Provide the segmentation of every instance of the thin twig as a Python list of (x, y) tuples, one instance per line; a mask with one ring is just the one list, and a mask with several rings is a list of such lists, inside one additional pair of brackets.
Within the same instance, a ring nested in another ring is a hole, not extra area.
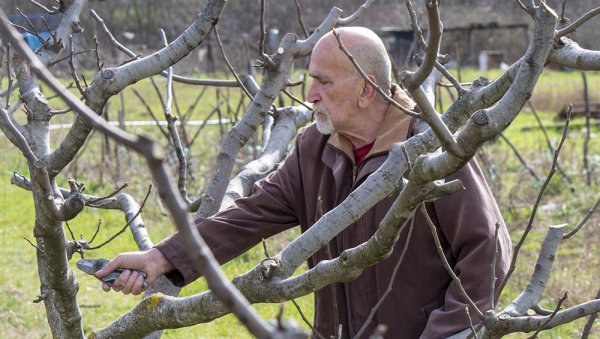
[[(545, 138), (548, 148), (551, 153), (555, 151), (551, 141), (546, 129), (541, 120), (536, 110), (531, 101), (526, 101), (533, 114)], [(572, 193), (574, 193), (576, 189), (575, 188), (572, 181), (568, 175), (562, 170), (561, 166), (557, 162), (556, 169), (559, 173), (567, 182), (570, 188)], [(573, 108), (571, 106), (570, 110)], [(570, 116), (570, 111), (569, 114)]]
[(405, 159), (407, 166), (407, 171), (412, 171), (412, 163), (404, 142), (401, 145), (401, 149), (405, 158)]
[(585, 108), (585, 112), (586, 124), (585, 122), (586, 130), (586, 134), (583, 147), (583, 157), (584, 167), (586, 174), (586, 182), (588, 186), (591, 186), (592, 177), (592, 173), (589, 162), (588, 156), (589, 148), (589, 144), (591, 137), (591, 126), (590, 128), (591, 113), (589, 95), (588, 84), (585, 70), (581, 72), (583, 83), (583, 93)]
[[(438, 82), (437, 85), (441, 87), (445, 87), (447, 88), (452, 87), (456, 87), (453, 84), (449, 83)], [(461, 87), (463, 86), (468, 87), (472, 86), (472, 82), (460, 82)]]
[(220, 38), (217, 25), (215, 25), (214, 28), (214, 33), (221, 52), (221, 53), (228, 68), (236, 80), (243, 91), (250, 100), (253, 100), (253, 96), (251, 94), (242, 82), (239, 77), (233, 66), (230, 62), (225, 52), (224, 47)]
[(544, 323), (542, 323), (532, 336), (531, 336), (526, 339), (534, 339), (538, 337), (538, 335), (545, 327), (554, 317), (557, 314), (561, 307), (562, 303), (566, 300), (568, 296), (568, 292), (565, 292), (561, 298), (559, 298), (557, 305), (554, 311), (548, 317)]
[(381, 306), (387, 297), (393, 290), (393, 283), (394, 283), (401, 264), (409, 247), (412, 234), (414, 227), (414, 222), (415, 218), (413, 214), (405, 243), (399, 258), (393, 269), (388, 285), (385, 291), (379, 300), (371, 310), (367, 318), (360, 329), (354, 337), (356, 339), (361, 338), (363, 333), (364, 333), (374, 317), (378, 310)]
[(585, 224), (590, 218), (592, 216), (596, 209), (600, 204), (600, 197), (588, 211), (583, 219), (574, 229), (567, 233), (563, 236), (563, 239), (567, 239), (571, 237), (579, 231)]
[(265, 0), (260, 0), (260, 10), (261, 12), (259, 25), (260, 27), (259, 50), (259, 54), (263, 56), (265, 56), (266, 55), (264, 46), (265, 46), (266, 35), (265, 22)]
[(304, 34), (305, 38), (308, 38), (309, 36), (308, 30), (306, 28), (303, 22), (301, 10), (301, 7), (298, 0), (295, 0), (295, 3), (297, 11), (297, 15), (299, 23), (300, 26)]
[(295, 306), (299, 313), (301, 317), (305, 323), (311, 330), (315, 335), (321, 339), (327, 339), (317, 331), (311, 323), (306, 317), (300, 307), (294, 299), (293, 299), (291, 300), (290, 300), (294, 306)]
[(6, 104), (5, 108), (7, 109), (10, 107), (10, 103), (13, 84), (13, 78), (11, 72), (12, 72), (11, 61), (12, 61), (10, 55), (10, 43), (7, 43), (6, 46), (7, 64), (6, 62), (7, 68), (7, 69), (6, 73), (8, 77), (8, 83), (6, 99)]
[(338, 24), (344, 26), (342, 25), (347, 25), (353, 22), (359, 18), (371, 5), (374, 1), (375, 0), (366, 0), (353, 14), (347, 17), (338, 19)]
[(422, 50), (426, 50), (427, 49), (427, 45), (424, 38), (422, 30), (420, 29), (416, 13), (412, 5), (412, 4), (411, 0), (405, 0), (405, 3), (411, 19), (411, 28), (412, 28), (415, 35), (415, 41), (418, 43)]
[[(75, 56), (93, 51), (95, 50), (93, 49), (86, 49), (88, 50), (84, 50), (76, 52), (71, 51), (67, 56), (57, 59), (56, 60), (49, 63), (48, 62), (48, 67), (51, 67), (63, 61), (70, 59), (72, 56), (73, 55)], [(83, 79), (85, 84), (85, 80), (82, 73), (82, 81)]]
[(556, 32), (555, 39), (557, 39), (561, 37), (569, 34), (575, 32), (577, 28), (578, 28), (586, 22), (593, 18), (595, 16), (600, 14), (600, 7), (596, 7), (586, 13), (578, 19), (566, 27)]
[(199, 102), (208, 88), (208, 86), (206, 86), (201, 89), (192, 104), (190, 104), (188, 108), (181, 118), (180, 118), (182, 122), (184, 121), (188, 121), (192, 113), (193, 113)]
[(476, 329), (474, 327), (468, 306), (465, 306), (465, 312), (469, 321), (469, 327), (473, 336), (475, 339), (479, 339)]
[(267, 245), (265, 240), (263, 237), (262, 241), (263, 251), (265, 258), (271, 258), (270, 254), (269, 256)]
[(216, 108), (217, 117), (219, 124), (218, 123), (221, 139), (225, 133), (224, 128), (222, 121), (223, 117), (222, 116), (221, 105), (223, 104), (224, 100), (221, 99), (221, 92), (219, 88), (215, 88), (216, 95), (216, 99), (218, 103), (217, 107)]
[(128, 187), (128, 183), (124, 183), (110, 194), (106, 196), (95, 199), (88, 201), (87, 200), (87, 205), (92, 205), (104, 200), (111, 198), (116, 195), (121, 191), (127, 187)]
[(292, 94), (286, 89), (285, 90), (284, 88), (283, 93), (295, 102), (308, 109), (312, 111), (312, 107), (311, 107), (304, 102), (300, 99), (296, 97)]
[(531, 307), (530, 309), (536, 313), (536, 314), (544, 316), (548, 316), (549, 315), (553, 312), (544, 308), (538, 303)]
[(501, 132), (499, 135), (501, 139), (505, 142), (517, 157), (518, 159), (525, 168), (536, 180), (536, 181), (540, 181), (541, 180), (539, 177), (531, 167), (526, 163), (524, 159), (516, 148), (508, 138)]
[(93, 39), (95, 44), (94, 53), (95, 51), (96, 63), (97, 71), (100, 71), (102, 68), (104, 63), (102, 63), (100, 58), (99, 51), (99, 43), (96, 35), (94, 35)]
[(96, 237), (99, 233), (102, 223), (102, 219), (99, 219), (95, 232), (92, 237), (89, 241), (88, 243), (90, 244), (94, 241)]
[(57, 7), (53, 7), (53, 9), (52, 10), (46, 7), (38, 2), (34, 0), (29, 0), (29, 1), (43, 10), (49, 13), (50, 14), (56, 14), (58, 9)]
[[(209, 113), (192, 138), (189, 143), (189, 147), (192, 147), (198, 137), (203, 129), (207, 124), (207, 122), (217, 111), (218, 110), (218, 106), (217, 106)], [(218, 102), (217, 105), (220, 105)]]
[(37, 37), (41, 44), (44, 44), (45, 42), (45, 41), (39, 34), (36, 27), (26, 15), (20, 10), (22, 9), (17, 8), (18, 13), (25, 19), (33, 31), (33, 32), (28, 31), (28, 32), (33, 34)]
[[(172, 89), (173, 100), (173, 104), (176, 110), (177, 114), (177, 118), (180, 122), (180, 126), (179, 131), (181, 134), (181, 145), (186, 147), (184, 149), (190, 149), (189, 144), (188, 127), (187, 120), (183, 119), (183, 115), (180, 108), (179, 104), (179, 100), (177, 98), (177, 93), (176, 88), (174, 85)], [(186, 161), (186, 170), (190, 170), (189, 163)], [(185, 158), (188, 159), (189, 156)]]
[(500, 294), (503, 290), (515, 269), (517, 260), (520, 250), (523, 245), (528, 234), (533, 227), (533, 223), (540, 203), (546, 189), (555, 173), (558, 161), (558, 157), (566, 138), (572, 109), (572, 105), (570, 105), (567, 115), (562, 137), (557, 149), (554, 152), (554, 156), (550, 171), (543, 185), (542, 186), (534, 204), (528, 223), (523, 234), (514, 249), (513, 255), (509, 269), (497, 293)]
[(75, 237), (73, 232), (71, 228), (70, 227), (69, 223), (66, 221), (65, 220), (65, 224), (70, 234), (72, 240), (75, 240)]
[(31, 241), (28, 238), (24, 237), (23, 237), (29, 244), (38, 250), (42, 253), (44, 254), (46, 253)]
[(279, 330), (282, 330), (284, 328), (283, 323), (283, 318), (284, 308), (285, 304), (280, 302), (278, 310), (276, 317), (276, 319), (277, 325)]
[(265, 51), (265, 41), (266, 37), (265, 22), (265, 10), (266, 12), (265, 0), (261, 0), (260, 8), (261, 12), (260, 19), (260, 30), (259, 49), (259, 53), (260, 57), (259, 66), (263, 66), (268, 69), (274, 69), (276, 66), (275, 62), (273, 61)]
[(73, 110), (70, 108), (65, 108), (63, 109), (56, 110), (52, 110), (51, 109), (50, 114), (53, 118), (53, 116), (62, 115), (70, 112)]
[[(162, 92), (155, 79), (153, 78), (155, 77), (151, 77), (149, 78), (153, 87), (160, 102), (162, 107), (165, 107), (165, 101), (162, 95)], [(168, 71), (167, 73), (167, 78), (168, 76)]]
[(522, 9), (528, 13), (529, 13), (529, 10), (526, 5), (523, 4), (521, 0), (516, 0), (517, 3), (520, 7)]
[(491, 309), (494, 310), (496, 297), (495, 294), (495, 287), (497, 279), (496, 272), (496, 266), (498, 255), (498, 237), (500, 225), (500, 222), (496, 222), (495, 228), (494, 239), (494, 245), (492, 261), (491, 268), (491, 280), (490, 293)]
[(566, 4), (567, 0), (562, 0), (561, 10), (560, 17), (560, 22), (562, 23), (566, 22), (565, 12)]
[(9, 135), (11, 141), (23, 154), (28, 161), (33, 165), (38, 159), (33, 152), (24, 136), (19, 129), (18, 124), (12, 117), (6, 109), (1, 108), (2, 102), (0, 99), (0, 124), (5, 127), (2, 128), (5, 134)]
[[(171, 139), (179, 162), (178, 175), (178, 188), (183, 201), (190, 205), (191, 201), (187, 195), (186, 185), (187, 161), (183, 148), (179, 134), (175, 125), (176, 118), (172, 115), (172, 104), (173, 92), (172, 88), (173, 84), (172, 77), (172, 67), (169, 67), (168, 70), (166, 92), (166, 100), (164, 104), (164, 114), (167, 121)], [(168, 43), (165, 32), (161, 29), (160, 31), (165, 47), (167, 47)]]
[(461, 295), (469, 305), (471, 309), (477, 313), (479, 319), (483, 320), (485, 316), (482, 312), (468, 295), (464, 289), (460, 280), (456, 275), (448, 262), (443, 250), (439, 237), (437, 233), (437, 229), (430, 217), (427, 211), (424, 203), (420, 203), (420, 210), (424, 217), (426, 222), (430, 229), (434, 239), (438, 253), (447, 272), (452, 278), (458, 288)]
[[(588, 338), (595, 321), (598, 317), (598, 313), (595, 313), (590, 315), (588, 320), (586, 323), (582, 332), (581, 339), (586, 339)], [(600, 299), (600, 290), (599, 290), (596, 295), (595, 299)]]
[(394, 76), (397, 83), (401, 83), (400, 77), (400, 73), (407, 69), (409, 65), (412, 60), (412, 57), (416, 50), (418, 45), (417, 39), (413, 37), (413, 39), (408, 50), (404, 60), (400, 68), (396, 67), (394, 70), (395, 64), (392, 59), (392, 64)]
[(74, 46), (73, 39), (72, 35), (69, 35), (70, 51), (69, 58), (69, 62), (71, 73), (71, 75), (79, 92), (84, 99), (86, 98), (86, 93), (84, 89), (82, 87), (79, 78), (77, 74), (77, 69), (74, 60)]
[(163, 126), (160, 123), (160, 122), (154, 113), (151, 108), (147, 103), (144, 97), (134, 88), (133, 87), (133, 92), (140, 101), (142, 103), (153, 120), (155, 121), (156, 125), (165, 138), (170, 142), (170, 138), (168, 132), (164, 130)]
[(94, 250), (100, 248), (109, 243), (123, 233), (124, 233), (127, 228), (141, 213), (150, 194), (152, 187), (150, 184), (146, 195), (140, 206), (140, 207), (136, 213), (118, 232), (112, 236), (107, 240), (99, 245), (91, 247), (85, 248), (88, 250)]
[(459, 95), (459, 96), (465, 93), (466, 93), (466, 89), (462, 86), (461, 82), (456, 79), (448, 70), (447, 68), (438, 61), (436, 61), (434, 65), (436, 69), (442, 73), (442, 74), (451, 84), (457, 91)]

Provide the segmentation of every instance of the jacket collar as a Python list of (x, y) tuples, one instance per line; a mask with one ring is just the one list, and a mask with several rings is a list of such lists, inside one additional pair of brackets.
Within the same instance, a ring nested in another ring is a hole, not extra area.
[[(388, 107), (378, 135), (372, 148), (365, 159), (372, 155), (388, 151), (394, 143), (400, 142), (406, 140), (408, 134), (410, 123), (410, 117), (392, 105), (388, 103)], [(338, 133), (334, 133), (328, 138), (328, 143), (341, 151), (354, 161), (354, 157), (353, 146), (349, 139)], [(415, 104), (411, 98), (396, 84), (392, 84), (391, 89), (392, 96), (394, 100), (404, 107), (411, 110), (414, 108)]]

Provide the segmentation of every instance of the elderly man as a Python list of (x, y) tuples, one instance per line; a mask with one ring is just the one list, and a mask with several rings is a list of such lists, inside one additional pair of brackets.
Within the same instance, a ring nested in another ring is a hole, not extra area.
[[(339, 50), (336, 39), (330, 31), (319, 41), (313, 51), (308, 73), (313, 79), (307, 98), (314, 106), (316, 123), (307, 127), (297, 138), (295, 147), (280, 169), (255, 185), (252, 197), (237, 200), (234, 206), (210, 218), (196, 221), (197, 227), (220, 263), (231, 260), (267, 237), (299, 224), (303, 232), (325, 213), (334, 208), (384, 162), (392, 144), (403, 141), (411, 134), (411, 118), (389, 104), (361, 76), (343, 52)], [(390, 293), (379, 308), (365, 333), (370, 334), (377, 324), (388, 326), (387, 338), (443, 338), (469, 328), (469, 321), (465, 309), (466, 304), (438, 256), (432, 235), (421, 214), (416, 212), (412, 232), (403, 232), (390, 257), (367, 269), (355, 280), (326, 287), (315, 293), (315, 330), (325, 337), (335, 334), (341, 323), (343, 337), (354, 337), (364, 323), (374, 305), (379, 301), (390, 283), (391, 275), (402, 251), (407, 250)], [(461, 179), (466, 189), (428, 204), (428, 211), (438, 228), (444, 252), (467, 292), (481, 309), (490, 309), (492, 280), (497, 278), (496, 287), (505, 276), (510, 258), (511, 247), (509, 236), (494, 199), (477, 164), (472, 161), (448, 179)], [(103, 276), (118, 267), (145, 271), (149, 284), (159, 275), (166, 274), (178, 285), (188, 284), (200, 276), (187, 257), (181, 240), (176, 233), (147, 252), (127, 253), (118, 256), (97, 276)], [(338, 30), (345, 45), (361, 65), (370, 78), (405, 107), (413, 108), (413, 101), (396, 85), (391, 84), (390, 61), (382, 41), (367, 28), (349, 27)], [(361, 244), (370, 238), (395, 199), (391, 197), (380, 202), (309, 259), (310, 268), (320, 261), (337, 257), (343, 251)], [(126, 270), (111, 288), (127, 293), (141, 293), (143, 279), (134, 272)], [(494, 278), (491, 269), (494, 255), (496, 264)], [(501, 225), (496, 239), (495, 232), (497, 222)]]

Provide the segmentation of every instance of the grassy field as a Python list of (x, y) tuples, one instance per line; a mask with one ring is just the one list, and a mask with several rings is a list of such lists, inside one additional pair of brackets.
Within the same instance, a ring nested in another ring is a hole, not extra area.
[[(13, 171), (29, 176), (26, 165), (21, 155), (4, 137), (0, 137), (0, 144), (5, 154), (1, 164), (0, 197), (0, 310), (0, 338), (42, 338), (51, 336), (46, 322), (44, 304), (32, 303), (39, 293), (39, 283), (35, 264), (35, 250), (25, 239), (34, 240), (32, 233), (34, 218), (30, 193), (9, 184)], [(597, 141), (598, 127), (594, 126), (589, 159), (593, 175), (592, 183), (586, 183), (583, 165), (583, 143), (586, 131), (580, 119), (574, 119), (569, 130), (569, 135), (559, 160), (561, 168), (573, 184), (557, 173), (543, 196), (532, 231), (521, 254), (517, 271), (501, 298), (500, 307), (505, 306), (525, 288), (534, 265), (540, 243), (549, 225), (568, 223), (570, 228), (577, 224), (597, 199), (600, 168), (600, 146)], [(542, 180), (537, 181), (522, 167), (504, 141), (499, 139), (485, 145), (479, 159), (501, 208), (515, 242), (519, 239), (528, 220), (536, 197), (549, 169), (552, 157), (543, 134), (530, 110), (525, 109), (504, 133)], [(87, 194), (106, 195), (123, 182), (131, 183), (126, 191), (141, 201), (150, 182), (141, 159), (96, 133), (86, 146), (85, 155), (73, 162), (58, 179), (60, 185), (65, 186), (67, 177), (74, 177), (88, 187)], [(597, 292), (600, 273), (599, 218), (595, 215), (578, 234), (561, 245), (555, 265), (554, 273), (542, 301), (543, 306), (552, 310), (564, 290), (570, 291), (563, 308), (592, 298)], [(102, 292), (97, 281), (74, 270), (80, 285), (78, 299), (86, 332), (106, 325), (138, 303), (141, 298)], [(557, 111), (569, 102), (582, 100), (582, 83), (580, 72), (544, 72), (532, 100), (546, 126), (562, 124), (554, 119)], [(179, 110), (184, 113), (190, 110), (189, 120), (203, 120), (214, 110), (218, 97), (222, 99), (219, 113), (225, 116), (234, 115), (241, 100), (239, 91), (208, 89), (195, 105), (200, 89), (176, 86), (175, 90)], [(205, 128), (189, 150), (191, 173), (188, 191), (194, 195), (201, 191), (211, 173), (216, 150), (215, 143), (221, 132), (219, 125)], [(225, 316), (211, 323), (164, 332), (167, 338), (243, 338), (251, 337), (233, 316)], [(100, 219), (103, 225), (99, 241), (107, 238), (124, 225), (124, 217), (117, 212), (88, 209), (70, 223), (76, 237), (90, 238)], [(126, 120), (151, 120), (144, 104), (129, 88), (123, 96), (112, 98), (107, 108), (109, 120), (118, 120), (119, 111), (127, 112)], [(153, 240), (157, 242), (175, 230), (153, 192), (143, 215)], [(260, 245), (223, 267), (227, 275), (233, 277), (250, 269), (264, 257)], [(89, 253), (89, 257), (111, 257), (123, 251), (136, 250), (135, 244), (128, 234), (124, 234), (105, 248)], [(144, 81), (134, 85), (153, 112), (162, 119), (161, 104), (150, 82)], [(580, 320), (564, 327), (543, 332), (541, 338), (569, 338), (578, 336), (586, 320)], [(295, 229), (268, 241), (269, 252), (275, 252), (296, 235)], [(600, 100), (600, 74), (588, 72), (588, 80), (593, 100)], [(206, 289), (206, 282), (201, 279), (183, 289), (182, 295), (189, 295)], [(279, 305), (256, 305), (259, 311), (265, 318), (274, 318)], [(308, 319), (312, 318), (312, 295), (298, 300)], [(286, 303), (284, 316), (302, 324), (300, 316), (291, 303)], [(130, 127), (129, 131), (161, 137), (156, 127)], [(551, 142), (557, 146), (561, 133), (560, 129), (547, 128)], [(245, 147), (240, 156), (240, 164), (253, 157), (253, 147)], [(66, 130), (56, 130), (51, 137), (54, 145), (59, 143)], [(72, 113), (59, 116), (53, 123), (71, 123)], [(465, 69), (462, 80), (472, 80), (479, 74)], [(190, 141), (198, 127), (186, 130)], [(493, 71), (485, 75), (492, 79), (499, 74)], [(57, 101), (51, 101), (58, 108), (62, 107)], [(517, 334), (510, 337), (520, 338), (526, 335)], [(164, 87), (164, 81), (157, 79), (158, 84)], [(169, 147), (163, 136), (162, 145)], [(120, 162), (116, 166), (116, 154)]]

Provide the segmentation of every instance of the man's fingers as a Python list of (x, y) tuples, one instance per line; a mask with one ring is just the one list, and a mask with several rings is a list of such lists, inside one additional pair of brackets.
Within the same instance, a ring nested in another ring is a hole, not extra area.
[(141, 274), (140, 274), (135, 281), (135, 282), (131, 291), (132, 294), (134, 295), (138, 295), (143, 292), (145, 291), (145, 280)]
[(121, 291), (126, 285), (127, 282), (132, 271), (128, 270), (123, 270), (123, 271), (120, 275), (112, 284), (112, 289), (117, 292)]
[(107, 284), (108, 283), (104, 283), (102, 284), (102, 288), (105, 292), (109, 292), (111, 289), (111, 285)]
[(131, 272), (122, 290), (123, 295), (124, 294), (128, 294), (131, 293), (132, 290), (136, 281), (139, 276), (139, 273), (136, 271), (131, 271)]

